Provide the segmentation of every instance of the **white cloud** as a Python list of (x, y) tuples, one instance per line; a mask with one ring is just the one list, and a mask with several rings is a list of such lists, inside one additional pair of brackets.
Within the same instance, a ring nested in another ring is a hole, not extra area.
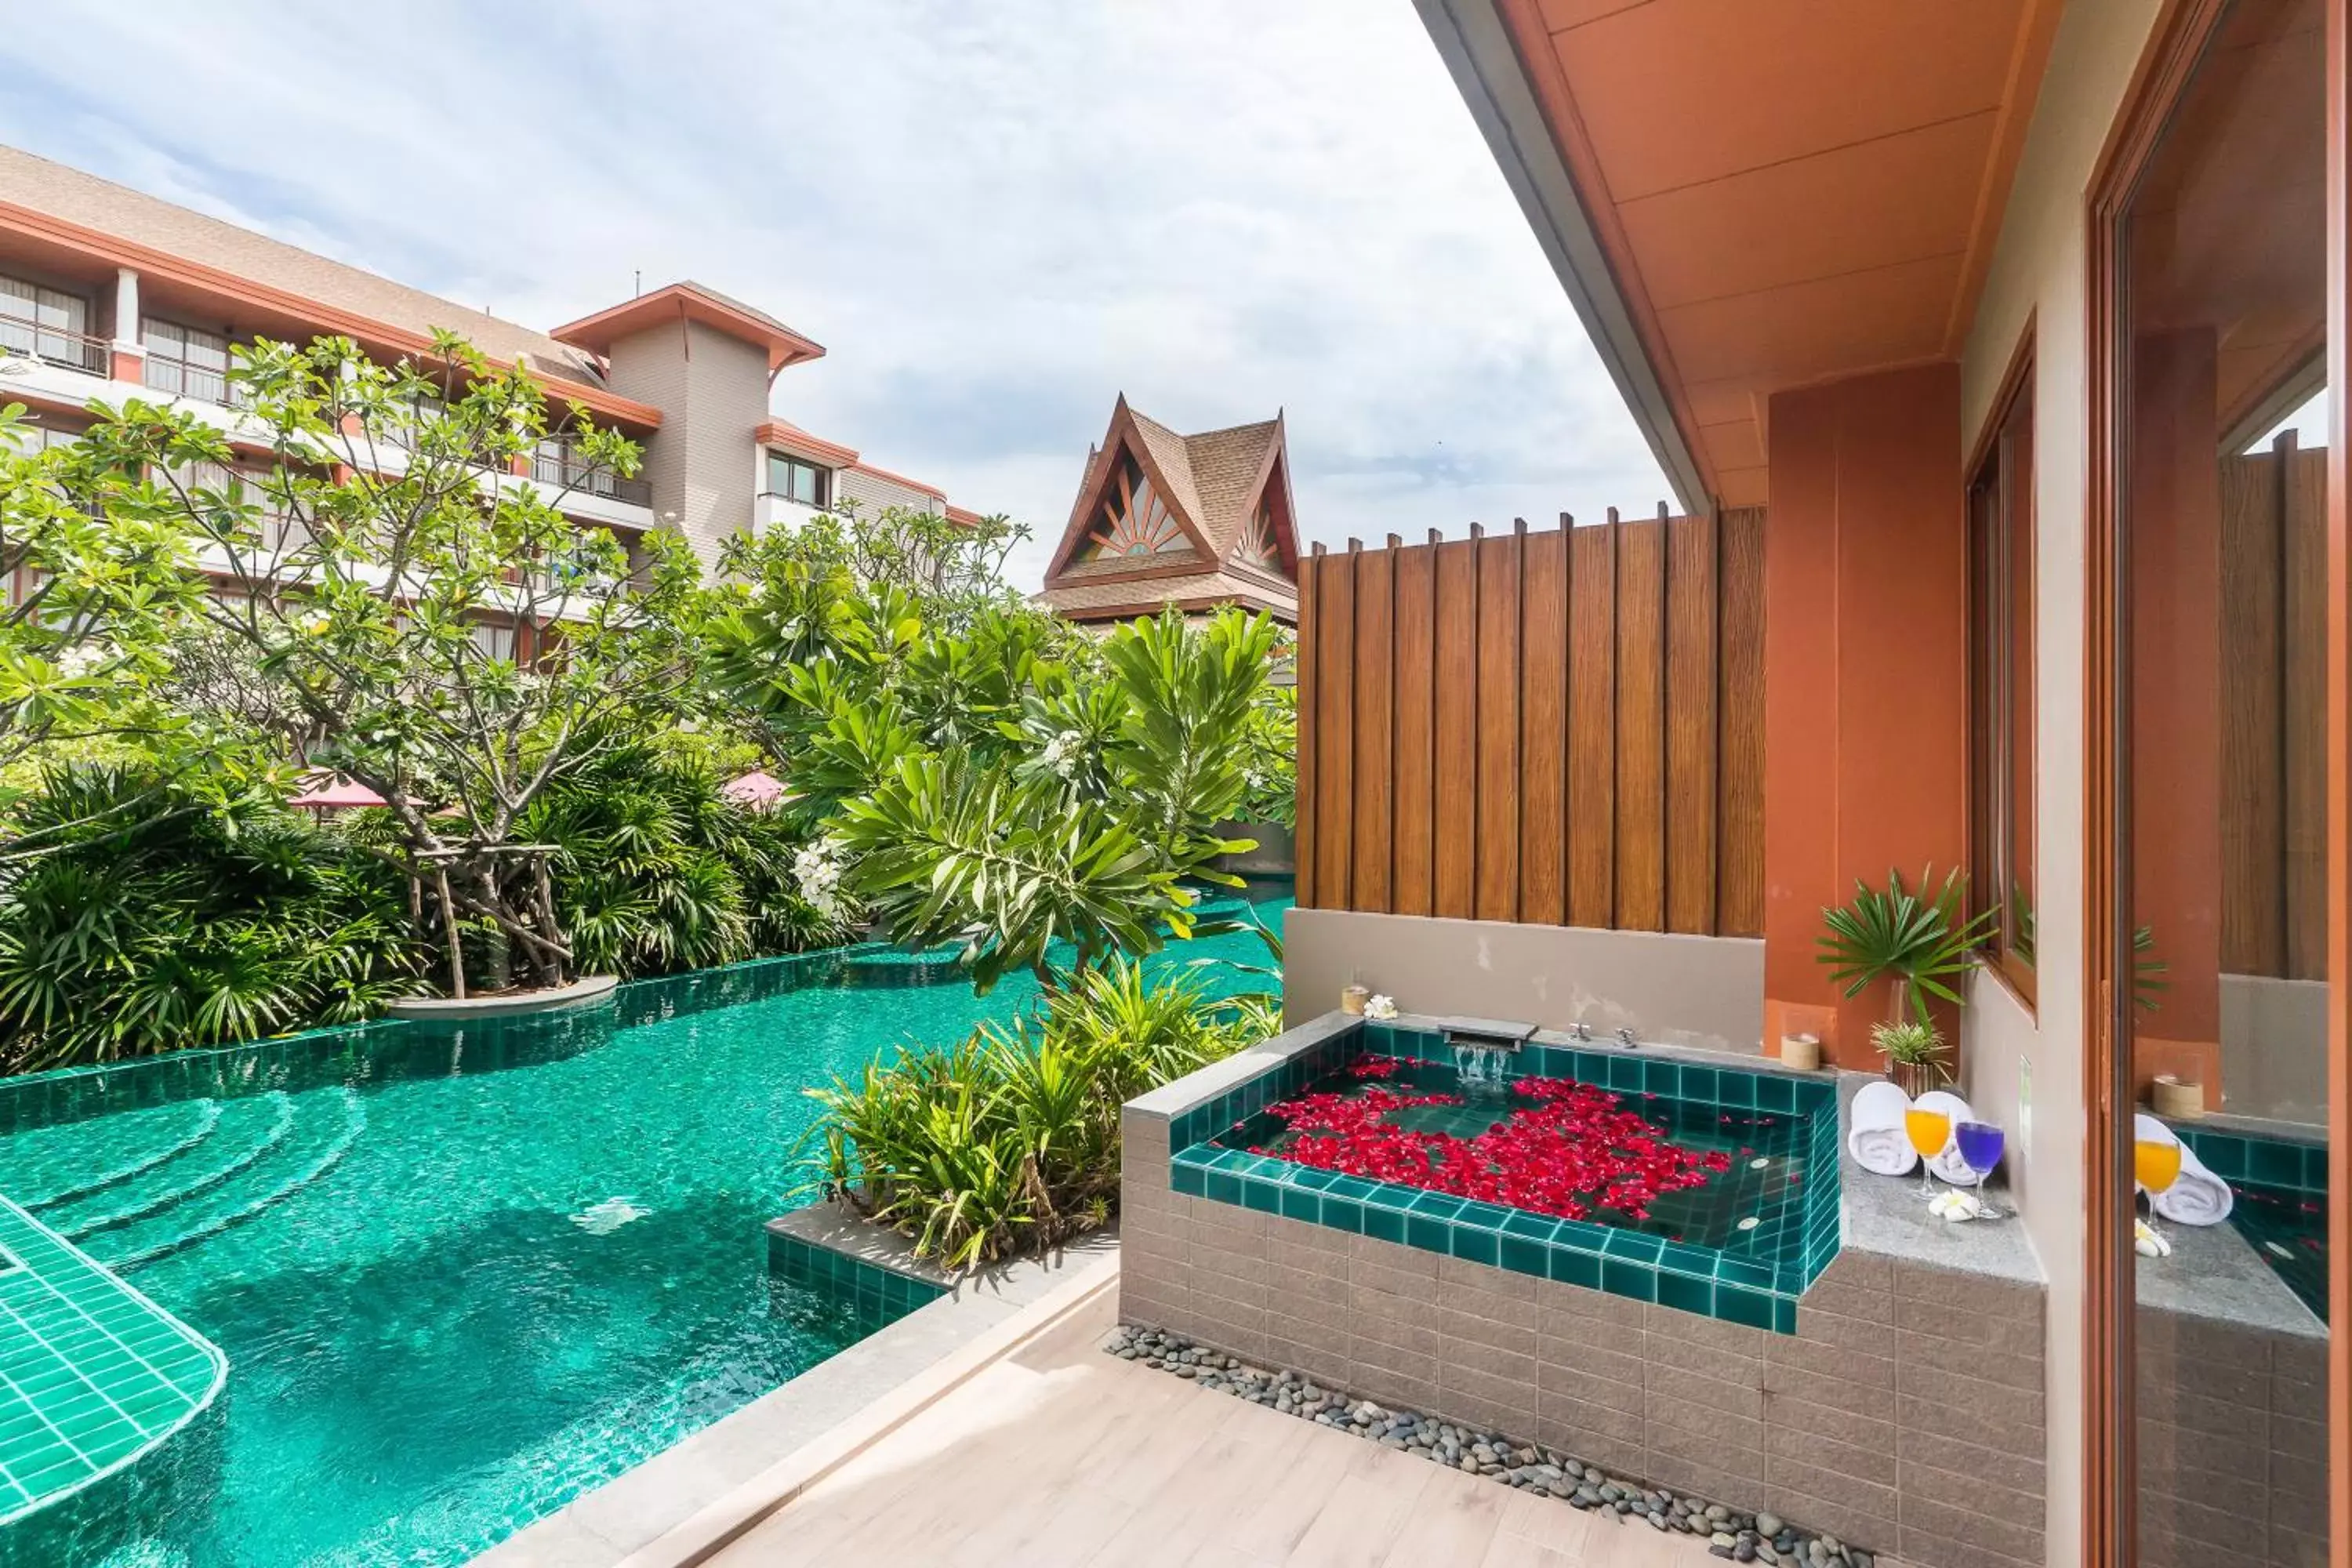
[(1203, 428), (1287, 411), (1301, 521), (1321, 541), (1652, 506), (1666, 490), (1410, 5), (1345, 0), (1186, 0), (1180, 5), (772, 3), (299, 8), (254, 2), (169, 8), (54, 3), (11, 16), (0, 139), (537, 326), (574, 318), (647, 286), (689, 276), (761, 305), (829, 346), (829, 357), (779, 378), (778, 411), (983, 510), (1004, 510), (1054, 536), (1117, 393), (1178, 428)]

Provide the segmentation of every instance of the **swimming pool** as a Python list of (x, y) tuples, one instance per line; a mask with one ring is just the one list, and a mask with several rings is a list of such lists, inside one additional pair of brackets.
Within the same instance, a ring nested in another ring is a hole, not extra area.
[[(56, 1568), (251, 1568), (255, 1565), (453, 1565), (790, 1378), (878, 1326), (840, 1300), (772, 1278), (761, 1223), (783, 1206), (789, 1153), (814, 1110), (801, 1090), (906, 1038), (942, 1042), (1034, 1000), (1034, 981), (1015, 975), (986, 998), (905, 960), (852, 951), (624, 986), (616, 1006), (484, 1025), (374, 1026), (0, 1085), (0, 1190), (46, 1216), (227, 1353), (230, 1379), (208, 1422), (140, 1464), (118, 1493), (0, 1531), (0, 1558)], [(1257, 939), (1244, 933), (1171, 949), (1155, 965), (1217, 955), (1263, 962)], [(1277, 923), (1288, 887), (1271, 883), (1250, 890), (1262, 917)], [(1256, 989), (1263, 979), (1204, 969), (1217, 990)]]

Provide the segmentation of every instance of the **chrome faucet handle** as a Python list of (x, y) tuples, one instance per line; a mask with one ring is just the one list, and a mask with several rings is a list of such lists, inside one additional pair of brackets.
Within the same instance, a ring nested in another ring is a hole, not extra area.
[(1570, 1031), (1572, 1037), (1581, 1042), (1591, 1042), (1591, 1033), (1590, 1024), (1580, 1021), (1572, 1025)]
[(1638, 1044), (1634, 1032), (1630, 1026), (1620, 1026), (1616, 1032), (1616, 1037), (1622, 1047), (1630, 1049), (1636, 1047)]

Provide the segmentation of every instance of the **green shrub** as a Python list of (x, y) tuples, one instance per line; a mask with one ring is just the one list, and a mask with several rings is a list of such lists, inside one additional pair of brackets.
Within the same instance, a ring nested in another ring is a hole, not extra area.
[(1121, 955), (1049, 996), (1043, 1012), (1006, 1026), (986, 1025), (951, 1047), (913, 1047), (809, 1093), (824, 1109), (801, 1148), (814, 1173), (806, 1190), (838, 1199), (913, 1238), (919, 1253), (953, 1269), (969, 1269), (1028, 1247), (1047, 1247), (1104, 1225), (1116, 1210), (1119, 1176), (1119, 1108), (1125, 1100), (1265, 1038), (1280, 1026), (1263, 999), (1213, 1000), (1190, 978), (1159, 975), (1148, 983), (1138, 962)]
[(406, 932), (404, 885), (398, 876), (339, 835), (272, 801), (247, 799), (222, 808), (151, 773), (110, 764), (76, 763), (50, 772), (41, 791), (17, 805), (14, 825), (57, 847), (12, 873), (0, 895), (0, 1070), (17, 1072), (211, 1045), (367, 1017), (392, 997), (422, 988)]
[(750, 809), (721, 798), (721, 778), (707, 750), (673, 739), (617, 746), (536, 799), (517, 827), (523, 841), (556, 845), (551, 868), (559, 916), (583, 972), (616, 973), (627, 978), (670, 973), (845, 941), (847, 929), (799, 895), (793, 861), (804, 838), (782, 814)]

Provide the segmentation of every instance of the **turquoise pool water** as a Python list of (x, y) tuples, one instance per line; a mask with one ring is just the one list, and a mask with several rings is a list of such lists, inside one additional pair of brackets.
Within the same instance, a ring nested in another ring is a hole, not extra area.
[[(215, 1417), (85, 1506), (0, 1531), (0, 1560), (58, 1568), (291, 1568), (295, 1565), (453, 1565), (803, 1370), (875, 1328), (841, 1300), (771, 1279), (761, 1223), (783, 1206), (789, 1152), (812, 1116), (803, 1089), (908, 1038), (942, 1042), (1034, 1000), (1025, 976), (984, 998), (919, 964), (853, 952), (625, 986), (618, 1007), (467, 1028), (383, 1028), (306, 1037), (91, 1075), (0, 1086), (0, 1190), (32, 1208), (225, 1350), (231, 1374)], [(1263, 962), (1256, 938), (1244, 934), (1171, 948), (1158, 965), (1215, 955)], [(1278, 924), (1286, 886), (1251, 890), (1262, 916)], [(1264, 980), (1204, 968), (1218, 990), (1257, 989)]]

